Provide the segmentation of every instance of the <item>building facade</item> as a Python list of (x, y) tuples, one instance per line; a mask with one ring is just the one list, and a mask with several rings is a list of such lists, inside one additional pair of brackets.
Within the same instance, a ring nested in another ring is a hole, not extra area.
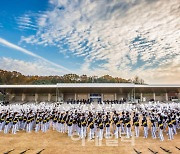
[(0, 91), (1, 95), (4, 94), (4, 100), (11, 102), (56, 102), (72, 100), (89, 100), (94, 102), (99, 101), (101, 102), (107, 100), (122, 100), (124, 99), (128, 101), (140, 101), (140, 102), (152, 100), (159, 101), (173, 101), (180, 100), (180, 85), (157, 85), (153, 84), (149, 85), (139, 85), (128, 83), (61, 83), (56, 85), (0, 85)]

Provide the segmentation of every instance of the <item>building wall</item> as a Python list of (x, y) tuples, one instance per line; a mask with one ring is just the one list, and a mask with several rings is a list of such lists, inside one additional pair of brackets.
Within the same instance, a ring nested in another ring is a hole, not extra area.
[(0, 101), (3, 101), (3, 96), (0, 92)]
[(180, 99), (180, 93), (177, 94), (179, 101)]
[[(6, 99), (6, 100), (20, 102), (22, 101), (22, 94), (9, 94)], [(103, 93), (102, 95), (102, 99), (105, 100), (114, 100), (115, 98), (115, 93)], [(164, 93), (155, 93), (155, 100), (158, 101), (166, 101), (166, 94)], [(31, 93), (25, 93), (25, 99), (24, 101), (34, 102), (35, 100), (35, 94)], [(89, 94), (87, 93), (76, 93), (76, 99), (78, 100), (85, 99), (89, 99)], [(48, 93), (43, 93), (45, 94), (38, 94), (38, 98), (37, 101), (40, 102), (44, 101), (47, 102), (48, 100)], [(66, 102), (69, 99), (75, 99), (75, 93), (64, 93), (62, 97)], [(128, 94), (124, 93), (116, 93), (116, 98), (117, 100), (121, 100), (123, 98), (127, 98), (128, 96)], [(142, 97), (146, 98), (146, 101), (150, 101), (148, 100), (153, 99), (153, 93), (142, 93)], [(180, 100), (180, 93), (168, 93), (168, 97), (175, 96), (177, 96)], [(56, 95), (55, 93), (51, 93), (51, 102), (56, 102)], [(139, 97), (140, 95), (140, 93), (136, 93), (136, 97)]]
[(165, 101), (165, 98), (161, 96), (156, 96), (156, 101)]
[(34, 102), (35, 100), (35, 94), (27, 94), (26, 97), (25, 101)]
[(51, 102), (56, 102), (56, 98), (57, 100), (56, 95), (57, 94), (52, 94), (51, 97)]
[(15, 95), (15, 97), (11, 100), (17, 102), (19, 101), (22, 101), (22, 95)]
[(103, 100), (114, 100), (115, 98), (115, 94), (114, 93), (112, 94), (113, 93), (109, 94), (105, 93), (107, 94), (103, 94)]
[(165, 101), (166, 99), (165, 94), (163, 93), (156, 93), (155, 96), (156, 94), (155, 100), (158, 101)]
[(117, 92), (117, 100), (122, 100), (120, 99), (125, 98), (126, 99), (127, 98), (127, 94), (118, 94)]
[(76, 95), (76, 99), (79, 100), (85, 99), (85, 100), (89, 99), (88, 96), (88, 94), (86, 93), (77, 93)]
[(48, 94), (38, 94), (38, 100), (41, 102), (47, 102), (48, 100)]
[(143, 99), (144, 97), (146, 101), (148, 101), (152, 99), (153, 99), (153, 93), (143, 93)]
[(75, 94), (73, 93), (68, 93), (64, 94), (64, 101), (67, 101), (69, 99), (73, 99), (74, 101), (75, 97)]
[(8, 98), (9, 101), (15, 101), (15, 94), (9, 94), (5, 97)]
[[(165, 101), (166, 99), (165, 93), (155, 93), (155, 100), (158, 101)], [(149, 100), (154, 98), (153, 95), (153, 93), (147, 93), (149, 94), (146, 93), (141, 94), (143, 95), (143, 98), (146, 98), (146, 101), (150, 101)]]

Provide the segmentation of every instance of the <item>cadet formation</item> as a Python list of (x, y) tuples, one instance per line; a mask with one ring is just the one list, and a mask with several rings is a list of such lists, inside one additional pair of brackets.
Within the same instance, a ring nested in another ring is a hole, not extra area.
[(4, 132), (6, 134), (10, 133), (15, 134), (21, 131), (29, 133), (33, 132), (33, 131), (37, 133), (41, 131), (44, 133), (51, 129), (60, 133), (66, 133), (70, 137), (73, 135), (77, 135), (81, 138), (88, 138), (92, 140), (97, 137), (100, 141), (104, 138), (111, 138), (109, 137), (120, 138), (123, 134), (127, 138), (132, 138), (132, 130), (136, 138), (142, 137), (147, 138), (151, 137), (154, 139), (159, 139), (160, 141), (164, 141), (164, 136), (167, 135), (169, 140), (173, 140), (177, 133), (180, 128), (180, 103), (156, 103), (139, 104), (135, 105), (123, 104), (116, 106), (108, 105), (108, 106), (97, 104), (99, 105), (95, 106), (93, 104), (87, 105), (57, 104), (49, 104), (45, 103), (35, 104), (22, 104), (0, 105), (0, 132)]

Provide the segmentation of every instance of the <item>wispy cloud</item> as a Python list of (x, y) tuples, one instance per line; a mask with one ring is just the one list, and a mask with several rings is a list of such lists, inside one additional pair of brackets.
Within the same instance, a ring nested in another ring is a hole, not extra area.
[(38, 27), (34, 21), (36, 20), (32, 18), (32, 15), (26, 14), (22, 16), (16, 18), (16, 21), (18, 25), (18, 29), (21, 30), (37, 30)]
[(6, 40), (2, 38), (0, 38), (0, 44), (1, 44), (7, 47), (14, 49), (23, 53), (29, 55), (38, 59), (51, 65), (62, 70), (62, 73), (64, 70), (64, 73), (68, 73), (72, 72), (68, 69), (60, 65), (46, 59), (28, 50), (14, 44), (9, 42)]
[[(159, 79), (156, 74), (166, 67), (171, 68), (174, 61), (180, 61), (179, 55), (180, 41), (180, 22), (179, 9), (180, 5), (178, 0), (168, 1), (170, 0), (111, 0), (96, 1), (88, 0), (84, 1), (78, 0), (73, 1), (63, 0), (51, 0), (50, 2), (53, 7), (53, 9), (44, 13), (39, 20), (39, 28), (36, 34), (26, 38), (22, 37), (23, 42), (42, 45), (52, 45), (58, 47), (61, 52), (71, 54), (78, 57), (84, 57), (84, 61), (80, 70), (79, 73), (96, 74), (107, 74), (116, 75), (128, 78), (137, 75), (144, 77), (146, 81), (154, 82)], [(173, 67), (179, 75), (180, 73), (178, 67)], [(149, 77), (149, 72), (154, 72), (151, 77)], [(161, 75), (168, 76), (168, 74), (161, 72)], [(93, 64), (95, 63), (102, 63), (98, 66)], [(65, 48), (61, 47), (64, 45), (68, 46)], [(178, 82), (177, 77), (175, 82)]]
[(10, 71), (16, 71), (20, 72), (25, 75), (56, 75), (62, 75), (62, 71), (59, 69), (55, 69), (57, 68), (52, 67), (45, 62), (39, 61), (31, 61), (31, 62), (15, 59), (5, 57), (1, 57), (0, 60), (0, 69), (2, 69)]

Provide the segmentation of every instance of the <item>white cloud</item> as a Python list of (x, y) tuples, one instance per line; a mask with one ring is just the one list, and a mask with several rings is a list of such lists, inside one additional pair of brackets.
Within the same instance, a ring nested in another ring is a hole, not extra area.
[(33, 23), (32, 19), (29, 14), (25, 14), (25, 15), (18, 17), (16, 19), (18, 26), (19, 29), (22, 30), (27, 30), (28, 29), (33, 30), (37, 30), (37, 25)]
[(37, 20), (39, 26), (42, 27), (46, 26), (46, 23), (47, 15), (43, 14), (41, 16), (40, 14), (39, 20), (38, 18), (38, 22)]
[[(180, 82), (175, 76), (173, 81), (169, 80), (173, 74), (172, 70), (178, 74), (177, 77), (180, 74), (179, 65), (178, 63), (176, 68), (171, 65), (174, 61), (180, 61), (180, 41), (180, 27), (179, 4), (179, 0), (152, 0), (112, 0), (96, 1), (88, 0), (84, 1), (76, 0), (72, 1), (64, 0), (51, 0), (50, 3), (55, 7), (50, 11), (45, 12), (39, 20), (39, 29), (36, 35), (30, 36), (27, 38), (22, 37), (22, 41), (29, 43), (45, 45), (53, 45), (58, 47), (64, 53), (69, 52), (76, 56), (81, 56), (85, 59), (84, 63), (78, 73), (97, 74), (108, 74), (130, 78), (135, 75), (138, 75), (144, 77), (145, 81), (154, 82)], [(61, 48), (61, 43), (69, 45), (69, 50)], [(92, 64), (99, 63), (104, 60), (104, 64), (99, 64), (100, 68)], [(161, 80), (159, 80), (157, 73), (160, 73)], [(165, 70), (169, 70), (169, 73), (161, 70)]]
[(26, 62), (28, 61), (19, 60), (5, 57), (1, 57), (0, 60), (0, 69), (11, 71), (16, 71), (20, 72), (25, 75), (56, 75), (62, 75), (63, 73), (62, 71), (53, 67), (50, 67), (46, 62), (38, 61)]
[(39, 60), (48, 64), (57, 68), (61, 69), (63, 73), (64, 70), (64, 73), (68, 73), (72, 72), (68, 69), (62, 66), (48, 60), (30, 51), (16, 45), (7, 41), (8, 40), (4, 40), (3, 38), (0, 38), (0, 44), (4, 45), (10, 48), (14, 49), (23, 53), (31, 56), (38, 59)]

